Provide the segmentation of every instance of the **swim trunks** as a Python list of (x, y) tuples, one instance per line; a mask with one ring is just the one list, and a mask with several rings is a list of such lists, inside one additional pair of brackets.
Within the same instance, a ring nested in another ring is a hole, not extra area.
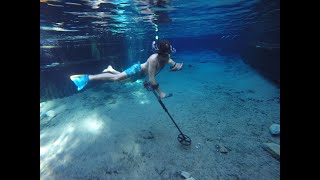
[(144, 78), (145, 76), (142, 71), (141, 69), (141, 65), (139, 64), (135, 64), (133, 65), (129, 68), (124, 71), (127, 74), (128, 78), (132, 79), (133, 81), (137, 81), (136, 80)]

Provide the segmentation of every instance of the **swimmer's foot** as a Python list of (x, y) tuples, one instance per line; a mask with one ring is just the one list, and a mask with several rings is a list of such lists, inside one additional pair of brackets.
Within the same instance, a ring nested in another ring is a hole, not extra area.
[(108, 67), (108, 68), (103, 70), (102, 72), (107, 73), (114, 73), (118, 72), (114, 70), (110, 64)]

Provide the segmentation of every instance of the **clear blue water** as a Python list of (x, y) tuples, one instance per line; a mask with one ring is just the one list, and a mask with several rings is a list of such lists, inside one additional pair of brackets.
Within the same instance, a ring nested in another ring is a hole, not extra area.
[[(214, 37), (218, 39), (226, 41), (231, 40), (241, 40), (245, 41), (248, 35), (257, 40), (262, 40), (261, 36), (268, 40), (273, 37), (273, 43), (279, 43), (280, 18), (280, 6), (279, 1), (253, 0), (241, 1), (235, 0), (221, 1), (185, 1), (181, 0), (165, 1), (131, 1), (127, 0), (111, 1), (70, 1), (56, 0), (54, 1), (46, 1), (40, 4), (40, 39), (41, 49), (50, 48), (50, 46), (65, 46), (69, 43), (75, 42), (80, 46), (85, 46), (84, 40), (93, 39), (101, 40), (100, 44), (110, 45), (120, 42), (115, 42), (115, 36), (128, 43), (127, 48), (136, 48), (130, 46), (142, 46), (139, 50), (146, 49), (155, 37), (170, 39), (179, 38), (184, 38), (195, 39), (206, 36)], [(269, 33), (273, 33), (271, 37)]]
[[(254, 24), (264, 23), (264, 26), (259, 27), (261, 32), (275, 31), (279, 31), (279, 20), (280, 10), (279, 1), (248, 0), (244, 1), (239, 0), (217, 1), (202, 1), (198, 0), (192, 1), (175, 0), (169, 1), (132, 1), (128, 0), (100, 1), (84, 1), (58, 0), (56, 1), (47, 1), (44, 3), (40, 3), (40, 29), (42, 33), (41, 40), (48, 40), (53, 39), (68, 40), (86, 38), (98, 37), (105, 33), (109, 33), (109, 35), (123, 35), (127, 37), (133, 37), (140, 39), (148, 38), (157, 35), (160, 37), (172, 38), (183, 37), (197, 37), (205, 35), (211, 35), (230, 36), (227, 38), (237, 38), (245, 30), (250, 26)], [(77, 36), (73, 38), (69, 36)]]
[[(100, 70), (99, 67), (111, 64), (119, 69), (123, 69), (135, 62), (145, 60), (152, 53), (151, 42), (157, 38), (170, 40), (179, 53), (191, 51), (211, 50), (226, 54), (238, 54), (267, 78), (279, 84), (280, 78), (280, 2), (275, 0), (251, 0), (241, 1), (237, 0), (219, 1), (204, 1), (200, 0), (190, 1), (177, 0), (167, 1), (136, 1), (124, 0), (102, 1), (42, 0), (40, 4), (40, 68), (42, 73), (41, 77), (44, 81), (59, 87), (63, 86), (69, 88), (68, 93), (60, 92), (61, 96), (74, 93), (68, 82), (62, 82), (70, 73), (95, 73)], [(53, 77), (52, 72), (58, 70), (60, 76)], [(42, 89), (48, 86), (42, 83)]]
[[(280, 162), (262, 148), (262, 144), (267, 142), (280, 143), (280, 137), (270, 135), (269, 128), (272, 123), (280, 124), (280, 77), (279, 73), (280, 57), (280, 2), (275, 0), (226, 0), (222, 1), (204, 0), (91, 0), (40, 0), (40, 173), (41, 179), (146, 179), (179, 179), (178, 170), (189, 171), (195, 179), (280, 179)], [(170, 40), (177, 51), (172, 57), (175, 61), (185, 63), (182, 71), (171, 73), (167, 67), (157, 76), (157, 80), (165, 92), (173, 93), (173, 96), (163, 101), (180, 127), (194, 141), (190, 149), (181, 148), (176, 140), (178, 132), (151, 92), (145, 91), (140, 80), (134, 83), (91, 83), (82, 91), (78, 92), (68, 77), (73, 74), (87, 73), (92, 74), (99, 73), (110, 64), (120, 71), (137, 62), (144, 62), (152, 53), (151, 42), (157, 38)], [(226, 154), (220, 152), (222, 146), (228, 149)], [(148, 139), (151, 133), (154, 138)]]

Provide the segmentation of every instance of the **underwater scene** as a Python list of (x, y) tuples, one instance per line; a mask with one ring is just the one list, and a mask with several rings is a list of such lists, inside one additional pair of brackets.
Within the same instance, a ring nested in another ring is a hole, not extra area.
[(147, 179), (184, 180), (280, 180), (280, 1), (274, 0), (143, 0), (40, 0), (40, 180), (102, 179), (137, 180)]

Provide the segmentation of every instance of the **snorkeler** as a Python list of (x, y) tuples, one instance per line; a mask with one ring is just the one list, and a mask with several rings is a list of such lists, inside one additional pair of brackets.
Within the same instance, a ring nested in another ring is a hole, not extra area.
[(152, 88), (155, 89), (161, 98), (165, 98), (171, 96), (171, 94), (167, 94), (160, 90), (159, 85), (156, 81), (155, 77), (163, 68), (167, 64), (171, 65), (170, 70), (173, 71), (181, 70), (184, 63), (177, 63), (170, 58), (171, 53), (175, 52), (175, 50), (169, 42), (165, 40), (163, 40), (157, 43), (154, 41), (152, 45), (153, 50), (157, 53), (151, 55), (146, 62), (142, 64), (138, 63), (133, 65), (129, 68), (122, 72), (116, 71), (109, 65), (107, 69), (103, 70), (103, 73), (94, 75), (90, 75), (86, 74), (82, 75), (73, 75), (69, 78), (74, 82), (77, 87), (78, 91), (79, 91), (85, 87), (89, 81), (96, 80), (121, 81), (134, 81), (145, 78), (148, 74), (149, 78), (149, 82)]

